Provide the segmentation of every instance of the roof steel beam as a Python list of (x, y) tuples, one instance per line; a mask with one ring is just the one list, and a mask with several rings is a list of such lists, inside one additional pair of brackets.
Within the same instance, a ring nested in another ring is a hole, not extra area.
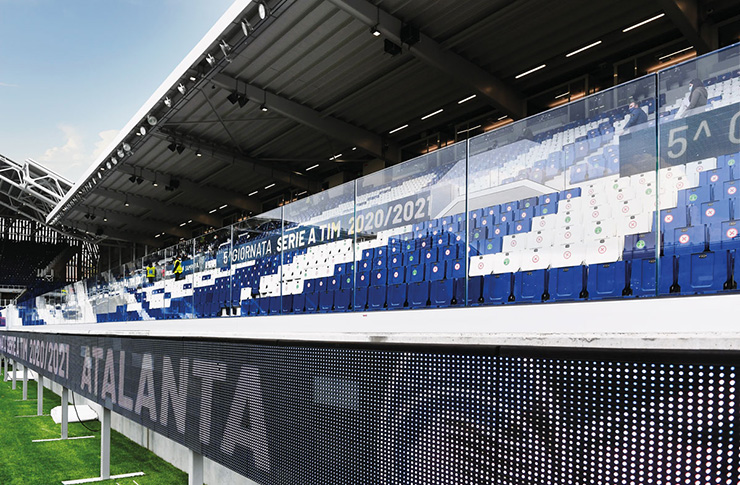
[(700, 6), (696, 0), (658, 0), (666, 15), (687, 40), (691, 42), (696, 49), (699, 55), (710, 51), (716, 48), (711, 46), (712, 43), (702, 34), (700, 22)]
[[(419, 41), (408, 46), (411, 53), (416, 57), (431, 66), (443, 72), (483, 97), (492, 105), (507, 114), (514, 119), (520, 119), (525, 116), (526, 104), (524, 98), (512, 88), (496, 77), (467, 60), (445, 48), (433, 39), (419, 31)], [(338, 7), (364, 23), (369, 27), (377, 28), (383, 36), (397, 44), (402, 45), (401, 31), (403, 26), (402, 20), (384, 11), (367, 0), (329, 0)]]
[(133, 167), (128, 165), (124, 165), (118, 168), (119, 172), (131, 175), (139, 176), (148, 181), (153, 182), (158, 179), (160, 182), (170, 177), (178, 180), (180, 184), (180, 189), (187, 192), (196, 192), (218, 201), (215, 205), (220, 205), (225, 203), (243, 210), (250, 211), (257, 213), (262, 212), (262, 205), (260, 201), (243, 195), (238, 193), (208, 185), (201, 184), (197, 182), (177, 176), (156, 172), (146, 169), (141, 169), (137, 170)]
[(377, 134), (330, 116), (326, 116), (318, 111), (297, 102), (266, 91), (266, 90), (224, 74), (217, 74), (212, 78), (212, 82), (223, 89), (231, 91), (235, 89), (241, 93), (245, 93), (248, 99), (256, 103), (263, 104), (270, 109), (303, 125), (324, 133), (334, 138), (363, 149), (374, 156), (393, 163), (400, 161), (400, 148), (394, 143)]
[(215, 158), (228, 163), (237, 162), (259, 174), (272, 178), (277, 181), (312, 191), (317, 192), (321, 190), (321, 182), (305, 175), (301, 175), (295, 172), (283, 169), (275, 164), (270, 163), (222, 148), (214, 142), (198, 137), (193, 137), (170, 129), (162, 128), (154, 136), (165, 140), (172, 139), (198, 148)]
[[(208, 226), (217, 228), (222, 226), (222, 221), (217, 218), (188, 207), (180, 206), (168, 205), (158, 200), (135, 195), (131, 195), (109, 189), (100, 188), (95, 191), (95, 194), (108, 198), (136, 205), (151, 211), (156, 214), (163, 214), (169, 219), (173, 219), (177, 218), (194, 220)], [(72, 210), (83, 210), (78, 205)]]

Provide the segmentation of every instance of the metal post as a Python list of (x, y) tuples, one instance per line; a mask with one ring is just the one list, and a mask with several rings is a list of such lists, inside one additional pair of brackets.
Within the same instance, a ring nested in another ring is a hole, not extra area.
[(43, 414), (43, 396), (44, 384), (43, 386), (44, 378), (38, 373), (37, 380), (37, 415), (40, 416)]
[(24, 401), (28, 399), (28, 370), (26, 366), (24, 364), (23, 369), (23, 375), (22, 394), (22, 398)]
[(190, 449), (190, 469), (188, 481), (188, 485), (203, 485), (204, 481), (203, 470), (203, 455), (196, 452)]
[(111, 426), (111, 410), (104, 407), (101, 422), (101, 451), (100, 474), (101, 479), (110, 479), (110, 448)]
[(61, 439), (68, 439), (68, 410), (69, 396), (69, 392), (68, 388), (64, 387), (62, 388), (61, 405), (62, 416), (61, 429)]
[(3, 359), (4, 371), (3, 377), (6, 381), (7, 380), (8, 366), (8, 359), (6, 355)]
[(12, 390), (16, 390), (17, 386), (16, 381), (17, 381), (16, 376), (16, 363), (14, 360), (12, 363), (12, 373), (13, 371), (12, 378)]

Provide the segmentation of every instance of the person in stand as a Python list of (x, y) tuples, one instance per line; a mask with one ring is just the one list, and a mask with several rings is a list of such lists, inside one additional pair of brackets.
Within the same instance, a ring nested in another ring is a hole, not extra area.
[(176, 281), (180, 281), (182, 279), (183, 275), (183, 268), (181, 259), (180, 255), (177, 255), (174, 260), (173, 263), (173, 271), (175, 278)]
[(675, 117), (677, 119), (685, 117), (689, 114), (694, 114), (702, 112), (705, 110), (708, 102), (708, 95), (707, 90), (702, 81), (697, 78), (693, 78), (689, 84), (689, 92), (684, 99)]
[(147, 279), (149, 283), (149, 284), (153, 284), (155, 282), (156, 278), (156, 268), (153, 263), (150, 261), (148, 263), (147, 261), (146, 273)]
[(629, 105), (629, 119), (625, 125), (623, 130), (626, 130), (630, 128), (646, 122), (648, 121), (648, 117), (644, 110), (642, 110), (638, 103), (633, 99)]

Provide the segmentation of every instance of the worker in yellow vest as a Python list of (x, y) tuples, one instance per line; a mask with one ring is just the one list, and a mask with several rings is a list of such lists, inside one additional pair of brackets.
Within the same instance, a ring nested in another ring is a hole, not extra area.
[(182, 279), (183, 273), (183, 268), (181, 259), (179, 255), (175, 257), (173, 264), (173, 271), (175, 278), (176, 282)]
[(152, 262), (151, 261), (147, 263), (146, 271), (146, 275), (149, 283), (152, 284), (155, 282), (156, 276), (156, 268)]

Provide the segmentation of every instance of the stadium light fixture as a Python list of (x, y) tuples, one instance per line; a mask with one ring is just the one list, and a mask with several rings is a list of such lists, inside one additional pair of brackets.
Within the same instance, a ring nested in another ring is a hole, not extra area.
[(319, 167), (319, 164), (316, 164), (312, 166), (305, 169), (305, 171), (309, 171), (318, 167)]
[(157, 178), (155, 173), (153, 184), (152, 182), (152, 186), (154, 187), (158, 187)]
[(147, 116), (147, 121), (150, 126), (155, 126), (157, 122), (157, 118), (151, 114)]
[(245, 37), (248, 37), (254, 30), (254, 29), (250, 23), (245, 19), (244, 18), (241, 22), (241, 27)]
[(515, 80), (523, 77), (527, 75), (542, 69), (546, 67), (546, 64), (541, 65), (515, 76)]
[(219, 44), (221, 50), (224, 56), (227, 60), (229, 62), (231, 62), (231, 59), (229, 58), (229, 54), (231, 51), (231, 47), (226, 41), (222, 39)]
[(467, 97), (457, 102), (457, 104), (462, 104), (475, 98), (476, 98), (477, 95), (475, 94), (472, 95)]
[(130, 205), (128, 201), (128, 196), (126, 195), (124, 206), (127, 207), (131, 206)]
[(658, 61), (662, 61), (673, 56), (687, 51), (693, 49), (694, 45), (688, 47), (671, 53), (658, 58)]
[(382, 33), (378, 30), (377, 25), (372, 27), (371, 27), (370, 31), (373, 36), (375, 37), (379, 37), (381, 34)]
[(444, 109), (439, 109), (435, 111), (422, 117), (421, 116), (421, 120), (425, 120), (434, 116), (444, 111)]
[(187, 90), (185, 86), (181, 83), (179, 83), (177, 87), (177, 89), (180, 93), (184, 95), (185, 94)]
[(170, 98), (169, 97), (165, 97), (163, 101), (166, 107), (171, 108), (172, 104), (172, 102)]
[(129, 178), (129, 180), (131, 183), (135, 183), (136, 181), (136, 177), (133, 173)]
[(273, 183), (271, 184), (270, 184), (264, 187), (265, 190), (269, 189), (275, 186), (277, 184)]
[(216, 63), (216, 59), (215, 58), (212, 54), (208, 53), (205, 59), (209, 65), (210, 67), (214, 67)]
[(168, 146), (167, 148), (172, 152), (175, 152), (177, 149), (177, 145), (175, 142), (171, 142)]
[(124, 152), (128, 154), (132, 153), (132, 151), (131, 147), (128, 143), (124, 142), (121, 147), (124, 151)]
[(116, 152), (119, 158), (123, 158), (125, 156), (125, 152), (120, 148), (118, 148)]
[(107, 161), (106, 163), (106, 167), (109, 171), (112, 167), (111, 162), (109, 161)]
[(509, 117), (508, 115), (505, 115), (500, 117), (496, 120), (498, 121), (501, 121)]
[(219, 209), (223, 209), (227, 207), (228, 205), (229, 204), (224, 204), (220, 206)]
[(266, 2), (262, 1), (258, 3), (258, 13), (261, 20), (264, 20), (269, 14), (269, 8), (266, 3)]
[(144, 181), (143, 177), (139, 176), (136, 179), (137, 186), (138, 185), (140, 185)]
[(565, 55), (567, 56), (564, 57), (570, 57), (593, 47), (600, 45), (603, 41), (599, 40), (579, 49), (576, 50)]
[(239, 94), (237, 91), (233, 91), (227, 96), (227, 100), (233, 105), (237, 103), (239, 99)]
[(402, 130), (408, 127), (409, 125), (407, 124), (405, 124), (401, 126), (390, 131), (389, 130), (389, 134), (392, 134)]
[(142, 136), (146, 135), (147, 131), (147, 130), (145, 126), (141, 126), (137, 134), (141, 136)]
[(119, 162), (118, 161), (116, 157), (111, 157), (111, 159), (110, 159), (112, 164), (115, 165)]
[(243, 108), (247, 104), (249, 100), (246, 95), (239, 94), (238, 97), (238, 103), (240, 108)]
[(329, 158), (330, 161), (334, 161), (338, 159), (342, 156), (341, 152), (340, 154), (337, 154)]
[(252, 196), (257, 194), (258, 193), (257, 189), (256, 191), (254, 191), (248, 194), (248, 196)]
[(627, 32), (642, 26), (653, 21), (663, 17), (666, 13), (662, 13), (643, 21), (626, 28), (622, 30), (623, 33)]
[(202, 155), (202, 153), (199, 148), (196, 152), (196, 156), (199, 157), (203, 156)]
[(178, 154), (182, 154), (185, 148), (183, 145), (178, 144), (176, 148)]
[(262, 112), (267, 112), (268, 110), (267, 106), (264, 104), (262, 104), (260, 108)]

